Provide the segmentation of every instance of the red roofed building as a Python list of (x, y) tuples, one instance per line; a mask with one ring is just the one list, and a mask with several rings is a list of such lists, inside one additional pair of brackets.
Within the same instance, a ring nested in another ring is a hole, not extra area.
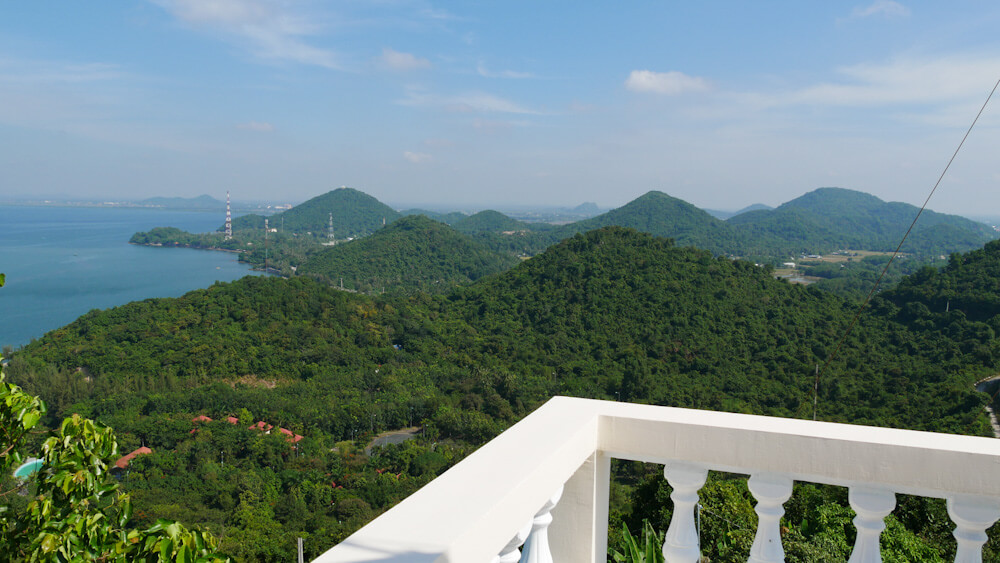
[(279, 428), (278, 431), (288, 436), (288, 441), (292, 443), (296, 443), (302, 439), (303, 439), (303, 436), (295, 434), (291, 431), (287, 429), (283, 428)]
[(214, 420), (213, 419), (209, 417), (204, 415), (199, 416), (192, 419), (192, 422), (211, 422)]
[(261, 430), (266, 433), (268, 433), (272, 430), (273, 426), (263, 421), (259, 421), (255, 424), (250, 426), (249, 429)]
[(143, 446), (120, 458), (115, 462), (115, 466), (121, 469), (125, 469), (133, 459), (139, 455), (151, 454), (154, 451), (145, 446)]
[(229, 416), (226, 420), (231, 424), (238, 424), (239, 422), (238, 418), (233, 416)]

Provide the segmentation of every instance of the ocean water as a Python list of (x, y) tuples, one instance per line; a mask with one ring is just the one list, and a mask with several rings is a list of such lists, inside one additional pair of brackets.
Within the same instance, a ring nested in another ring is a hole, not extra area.
[(175, 248), (158, 248), (129, 245), (128, 240), (135, 232), (170, 226), (193, 232), (212, 232), (224, 223), (224, 214), (217, 212), (196, 212), (125, 208), (42, 207), (0, 205), (0, 272), (6, 273), (6, 285), (0, 289), (0, 346), (11, 345), (16, 349), (51, 330), (64, 326), (92, 309), (104, 309), (147, 298), (179, 296), (191, 290), (208, 287), (216, 281), (231, 281), (254, 273), (232, 253)]

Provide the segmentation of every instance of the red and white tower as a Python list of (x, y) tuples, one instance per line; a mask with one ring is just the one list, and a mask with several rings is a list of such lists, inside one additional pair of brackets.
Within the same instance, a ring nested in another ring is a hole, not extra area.
[(225, 235), (224, 240), (232, 240), (232, 223), (231, 212), (230, 197), (230, 193), (227, 189), (226, 212), (225, 231)]

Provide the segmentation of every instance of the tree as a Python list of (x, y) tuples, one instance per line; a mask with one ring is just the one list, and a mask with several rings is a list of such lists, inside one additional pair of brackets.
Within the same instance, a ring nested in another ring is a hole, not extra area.
[[(0, 561), (30, 560), (39, 561), (158, 561), (211, 562), (229, 560), (213, 553), (217, 541), (209, 534), (187, 529), (175, 522), (160, 520), (145, 530), (128, 529), (132, 511), (130, 499), (110, 476), (109, 469), (118, 455), (118, 445), (112, 429), (77, 415), (65, 419), (42, 445), (43, 463), (36, 475), (37, 488), (35, 497), (24, 510), (12, 511), (7, 503), (0, 505)], [(43, 401), (6, 382), (4, 373), (0, 372), (0, 469), (6, 476), (12, 467), (22, 462), (26, 436), (41, 420), (47, 409)], [(21, 492), (15, 481), (15, 488), (0, 492), (0, 498)], [(0, 287), (5, 281), (5, 276), (0, 273)]]

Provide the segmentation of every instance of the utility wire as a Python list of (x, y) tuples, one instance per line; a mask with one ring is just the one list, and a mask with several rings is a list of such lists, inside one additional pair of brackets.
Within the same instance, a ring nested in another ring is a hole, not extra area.
[(826, 372), (829, 366), (836, 357), (878, 288), (887, 271), (899, 253), (902, 246), (913, 229), (917, 221), (926, 208), (930, 200), (938, 188), (943, 179), (990, 100), (1000, 85), (999, 78), (960, 142), (919, 210), (864, 301), (860, 307), (834, 350), (828, 357), (821, 370), (817, 372), (814, 385), (814, 404), (813, 421), (817, 418), (818, 386), (820, 379)]

